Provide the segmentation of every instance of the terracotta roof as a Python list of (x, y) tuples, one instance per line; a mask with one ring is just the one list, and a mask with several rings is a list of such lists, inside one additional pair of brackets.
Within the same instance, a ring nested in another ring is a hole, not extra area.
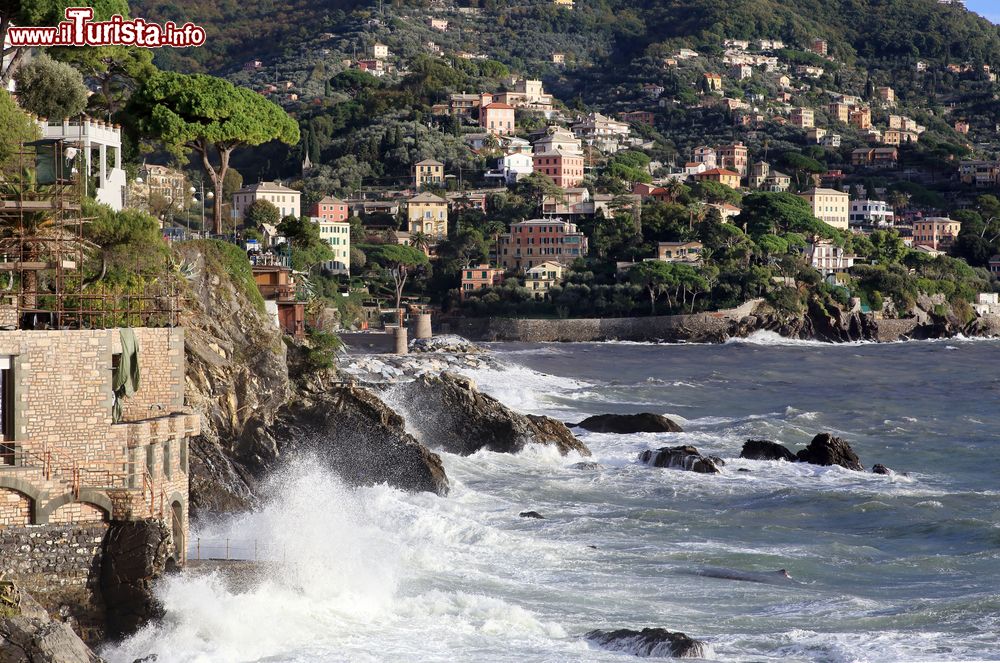
[(733, 176), (740, 177), (739, 173), (731, 170), (717, 168), (698, 174), (702, 176), (707, 175), (720, 175)]
[(504, 103), (498, 102), (493, 102), (484, 107), (486, 109), (494, 109), (503, 110), (505, 109), (514, 110), (513, 106)]

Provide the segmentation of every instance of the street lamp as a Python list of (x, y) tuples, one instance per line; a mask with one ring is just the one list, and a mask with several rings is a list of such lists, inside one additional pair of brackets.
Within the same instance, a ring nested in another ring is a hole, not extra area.
[[(205, 228), (205, 204), (206, 198), (210, 200), (214, 199), (214, 194), (211, 190), (206, 194), (204, 187), (204, 179), (199, 179), (201, 210), (201, 231), (204, 232)], [(195, 199), (200, 199), (195, 194), (199, 191), (196, 187), (192, 186), (189, 191)]]

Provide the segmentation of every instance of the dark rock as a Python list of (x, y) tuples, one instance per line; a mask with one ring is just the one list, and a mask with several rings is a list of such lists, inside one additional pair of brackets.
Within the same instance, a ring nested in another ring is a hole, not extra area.
[(217, 249), (207, 242), (189, 242), (177, 245), (178, 254), (190, 272), (189, 295), (184, 298), (181, 322), (185, 330), (186, 388), (184, 402), (202, 414), (202, 434), (192, 440), (190, 447), (190, 503), (192, 517), (202, 510), (215, 513), (244, 510), (254, 502), (255, 478), (233, 453), (236, 441), (250, 423), (258, 419), (269, 425), (293, 392), (288, 372), (286, 347), (281, 332), (258, 303), (259, 295), (231, 277)]
[(518, 514), (522, 518), (545, 519), (542, 515), (535, 511), (525, 511)]
[(713, 460), (702, 456), (694, 446), (679, 446), (677, 447), (663, 447), (657, 450), (645, 450), (640, 455), (639, 460), (644, 463), (655, 467), (680, 469), (702, 473), (720, 473), (719, 469)]
[(459, 375), (444, 373), (439, 376), (424, 376), (413, 382), (397, 386), (402, 400), (419, 404), (407, 412), (408, 422), (421, 432), (421, 437), (428, 445), (461, 455), (471, 455), (482, 449), (500, 453), (517, 453), (529, 444), (554, 445), (563, 456), (574, 450), (584, 456), (590, 456), (590, 450), (568, 430), (564, 424), (547, 417), (521, 414), (513, 411), (491, 396), (479, 392), (473, 381)]
[(740, 468), (736, 471), (746, 473), (751, 473), (751, 470), (746, 468)]
[(591, 432), (622, 434), (669, 432), (683, 432), (682, 428), (675, 422), (664, 416), (651, 413), (639, 413), (641, 414), (621, 415), (609, 414), (592, 416), (575, 425)]
[(806, 449), (800, 450), (797, 454), (798, 460), (817, 465), (825, 466), (838, 465), (850, 470), (863, 471), (864, 468), (858, 457), (846, 441), (827, 433), (823, 433), (815, 436)]
[(717, 467), (724, 467), (726, 464), (725, 460), (718, 456), (712, 455), (707, 458), (712, 461)]
[(164, 616), (163, 608), (153, 593), (153, 584), (166, 572), (167, 562), (172, 553), (171, 533), (164, 523), (155, 519), (138, 521), (112, 522), (104, 539), (104, 548), (100, 582), (102, 595), (107, 607), (107, 627), (109, 636), (116, 639), (130, 635), (149, 621)]
[(593, 545), (588, 545), (587, 547), (591, 549), (597, 550), (598, 548), (597, 546)]
[(4, 595), (4, 610), (0, 615), (0, 663), (100, 663), (100, 659), (93, 653), (73, 631), (68, 624), (52, 620), (48, 613), (29, 595), (21, 591), (11, 583), (0, 583), (0, 590)]
[(882, 464), (877, 464), (873, 466), (872, 471), (873, 473), (883, 475), (890, 475), (894, 473), (891, 469)]
[(684, 633), (667, 631), (661, 628), (645, 628), (639, 631), (629, 629), (607, 630), (596, 630), (586, 633), (585, 638), (603, 649), (626, 653), (639, 657), (708, 658), (711, 654), (711, 649), (705, 642), (691, 638)]
[(263, 474), (280, 459), (299, 451), (313, 452), (350, 485), (370, 485), (385, 483), (403, 490), (432, 492), (445, 496), (450, 487), (440, 458), (404, 430), (404, 420), (371, 390), (353, 386), (329, 386), (304, 393), (295, 404), (285, 408), (271, 425), (252, 430), (241, 442), (240, 454), (247, 465), (256, 468)]
[(780, 444), (766, 440), (755, 440), (751, 439), (744, 444), (739, 458), (755, 460), (764, 460), (768, 461), (779, 460), (794, 462), (797, 460), (795, 455), (786, 447)]
[(602, 467), (599, 463), (591, 462), (578, 462), (570, 465), (571, 470), (572, 469), (584, 471), (598, 471), (602, 469)]

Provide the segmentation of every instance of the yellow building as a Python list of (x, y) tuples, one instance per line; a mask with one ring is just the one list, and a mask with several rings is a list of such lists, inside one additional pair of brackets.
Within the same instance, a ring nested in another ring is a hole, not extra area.
[(734, 189), (740, 189), (741, 177), (739, 173), (731, 170), (715, 168), (711, 170), (696, 174), (695, 179), (700, 182), (705, 181), (712, 181), (720, 183)]
[(417, 163), (413, 166), (414, 188), (418, 192), (429, 186), (444, 186), (444, 164), (433, 159), (426, 159)]
[(448, 231), (448, 205), (445, 199), (430, 193), (422, 193), (408, 200), (407, 214), (408, 218), (408, 230), (411, 235), (421, 232), (431, 237), (434, 243), (447, 237)]
[(850, 197), (848, 193), (824, 188), (816, 188), (797, 194), (808, 202), (814, 216), (831, 226), (840, 230), (848, 230), (850, 214)]
[(558, 284), (562, 281), (566, 268), (560, 263), (553, 261), (547, 261), (528, 269), (525, 273), (525, 286), (531, 293), (534, 298), (539, 299), (543, 299), (553, 286)]
[(813, 109), (804, 107), (795, 108), (791, 111), (790, 120), (791, 124), (794, 126), (805, 129), (813, 128), (815, 126), (814, 119), (814, 113)]

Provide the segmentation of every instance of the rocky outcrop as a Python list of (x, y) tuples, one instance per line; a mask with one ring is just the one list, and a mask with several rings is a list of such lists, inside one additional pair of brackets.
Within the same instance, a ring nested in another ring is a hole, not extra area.
[(806, 449), (797, 452), (797, 458), (801, 461), (817, 465), (825, 466), (838, 465), (850, 470), (861, 471), (865, 470), (859, 458), (847, 442), (828, 433), (824, 433), (815, 436)]
[(683, 430), (677, 423), (662, 415), (651, 413), (639, 413), (626, 415), (608, 414), (592, 416), (575, 425), (591, 432), (621, 434), (673, 432), (683, 432)]
[(351, 485), (369, 485), (384, 483), (406, 490), (433, 492), (440, 495), (447, 494), (449, 485), (441, 459), (404, 430), (404, 420), (369, 389), (349, 385), (315, 386), (313, 390), (300, 393), (295, 402), (282, 409), (272, 424), (248, 429), (241, 439), (239, 453), (242, 461), (262, 475), (282, 461), (300, 452), (312, 453)]
[(875, 464), (872, 469), (873, 474), (887, 475), (891, 475), (894, 473), (891, 469), (886, 466), (882, 464)]
[(766, 440), (754, 440), (750, 439), (743, 446), (740, 454), (740, 458), (755, 460), (763, 460), (770, 461), (779, 460), (793, 462), (797, 460), (796, 456), (786, 447), (780, 444)]
[(256, 491), (264, 477), (298, 450), (311, 451), (352, 484), (386, 483), (405, 489), (447, 493), (447, 482), (440, 459), (404, 432), (402, 421), (372, 392), (343, 386), (333, 371), (316, 371), (308, 360), (308, 352), (285, 338), (265, 311), (249, 273), (239, 273), (246, 264), (242, 256), (227, 256), (227, 248), (212, 242), (192, 242), (179, 245), (179, 257), (189, 284), (182, 321), (186, 328), (187, 404), (203, 414), (203, 434), (191, 444), (191, 511), (195, 517), (199, 511), (220, 512), (244, 510), (256, 502)]
[(153, 584), (165, 573), (172, 546), (171, 533), (161, 521), (152, 519), (140, 521), (115, 522), (110, 525), (105, 539), (101, 575), (101, 590), (107, 609), (107, 631), (110, 638), (120, 638), (131, 634), (148, 621), (163, 616), (163, 609), (153, 592)]
[(640, 461), (646, 464), (662, 468), (680, 469), (702, 473), (712, 474), (721, 472), (716, 459), (702, 456), (694, 446), (679, 446), (677, 447), (663, 447), (657, 450), (647, 450), (642, 452), (639, 457)]
[(29, 595), (20, 590), (12, 583), (0, 582), (0, 663), (99, 663), (101, 659), (96, 656), (73, 631), (68, 624), (52, 620), (46, 611)]
[(590, 456), (590, 450), (561, 423), (547, 417), (523, 415), (513, 411), (491, 396), (479, 392), (473, 380), (451, 373), (444, 373), (439, 376), (424, 376), (417, 380), (397, 387), (396, 399), (415, 404), (405, 410), (408, 421), (420, 434), (423, 441), (429, 446), (460, 455), (471, 455), (482, 449), (500, 453), (517, 453), (530, 444), (552, 445), (563, 455), (573, 451), (585, 456)]
[(249, 288), (254, 288), (252, 277), (247, 283), (229, 272), (224, 251), (212, 242), (191, 242), (178, 245), (177, 249), (189, 286), (182, 311), (182, 323), (185, 327), (186, 379), (185, 402), (203, 415), (202, 435), (193, 441), (191, 447), (191, 508), (194, 515), (200, 510), (216, 512), (241, 510), (252, 504), (254, 482), (247, 469), (234, 460), (235, 444), (251, 421), (268, 424), (293, 393), (287, 366), (286, 347), (281, 333), (264, 311), (261, 302)]
[(645, 628), (640, 631), (628, 629), (590, 631), (585, 635), (586, 639), (603, 649), (630, 654), (639, 657), (707, 658), (713, 655), (710, 646), (705, 642), (691, 638), (684, 633), (668, 631), (662, 628)]

